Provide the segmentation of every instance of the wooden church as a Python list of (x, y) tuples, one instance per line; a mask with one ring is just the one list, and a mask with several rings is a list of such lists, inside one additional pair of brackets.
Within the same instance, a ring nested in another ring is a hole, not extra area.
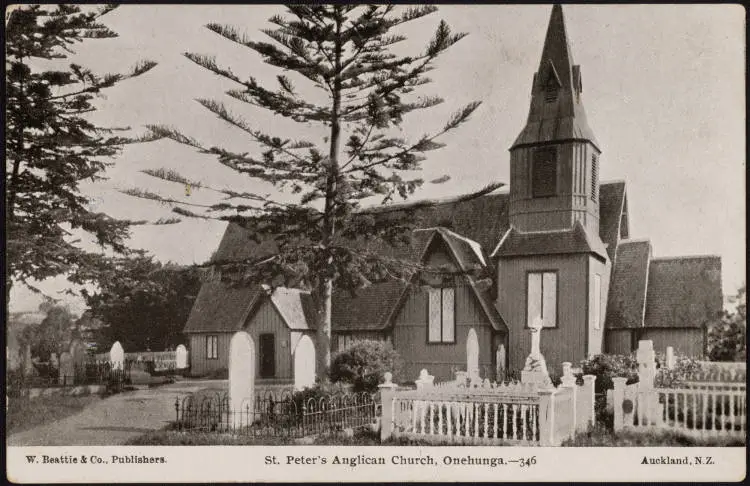
[[(510, 190), (469, 200), (442, 201), (420, 210), (423, 227), (414, 234), (412, 249), (402, 255), (430, 265), (450, 266), (465, 271), (462, 277), (442, 280), (426, 286), (396, 281), (372, 285), (352, 296), (347, 292), (333, 295), (333, 351), (363, 338), (390, 341), (405, 361), (404, 377), (416, 377), (423, 367), (440, 380), (449, 379), (455, 370), (478, 370), (483, 378), (521, 370), (530, 348), (529, 326), (536, 318), (542, 318), (541, 349), (551, 370), (556, 370), (564, 360), (575, 363), (597, 353), (630, 353), (641, 339), (652, 339), (657, 352), (671, 346), (680, 354), (699, 356), (705, 353), (707, 327), (722, 311), (721, 264), (719, 256), (653, 258), (649, 240), (630, 240), (626, 182), (599, 182), (599, 166), (607, 160), (585, 116), (581, 67), (574, 64), (561, 7), (557, 4), (552, 10), (539, 66), (533, 77), (531, 103), (527, 122), (510, 148)], [(184, 330), (189, 337), (193, 375), (203, 375), (228, 366), (229, 341), (235, 332), (244, 329), (257, 336), (257, 379), (283, 382), (294, 378), (297, 345), (315, 337), (311, 296), (307, 292), (277, 289), (278, 294), (268, 295), (259, 288), (231, 289), (218, 282), (205, 282), (202, 287)], [(217, 259), (248, 258), (263, 251), (239, 226), (229, 224), (217, 252)], [(490, 285), (469, 275), (479, 268), (494, 276)]]

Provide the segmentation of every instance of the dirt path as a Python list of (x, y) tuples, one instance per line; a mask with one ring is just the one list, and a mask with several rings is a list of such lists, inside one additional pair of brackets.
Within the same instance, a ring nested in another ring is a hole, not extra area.
[(54, 446), (77, 445), (120, 445), (132, 438), (147, 432), (160, 429), (175, 418), (174, 402), (177, 396), (195, 392), (203, 388), (219, 386), (223, 381), (182, 381), (156, 388), (131, 391), (118, 394), (96, 402), (79, 413), (53, 423), (43, 425), (8, 436), (6, 442), (8, 446)]

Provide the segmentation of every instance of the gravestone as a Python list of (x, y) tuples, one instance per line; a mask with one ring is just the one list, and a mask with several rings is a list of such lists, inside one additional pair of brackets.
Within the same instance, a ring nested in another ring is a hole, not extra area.
[(666, 368), (671, 370), (675, 368), (676, 364), (673, 347), (669, 345), (666, 349), (666, 357), (665, 362)]
[(544, 323), (542, 319), (537, 317), (532, 323), (529, 329), (531, 336), (531, 350), (526, 359), (525, 365), (521, 373), (521, 380), (523, 384), (530, 383), (545, 387), (551, 387), (553, 386), (548, 372), (545, 359), (540, 350), (540, 336)]
[(78, 339), (74, 339), (70, 345), (69, 352), (72, 357), (74, 368), (77, 370), (84, 369), (87, 355), (86, 347), (82, 341)]
[(415, 384), (417, 389), (433, 388), (434, 383), (434, 376), (430, 375), (426, 369), (422, 369), (417, 380), (415, 380)]
[(467, 371), (470, 380), (474, 381), (479, 378), (479, 347), (477, 335), (475, 330), (472, 327), (468, 332), (466, 345), (467, 361)]
[(316, 360), (315, 347), (313, 341), (309, 336), (305, 335), (300, 339), (295, 348), (293, 357), (294, 361), (294, 386), (295, 390), (300, 390), (306, 387), (312, 387), (315, 382)]
[[(251, 336), (246, 331), (238, 331), (232, 338), (230, 342), (229, 367), (229, 389), (230, 411), (246, 413), (252, 422), (254, 404), (255, 362), (256, 358), (255, 345)], [(241, 414), (233, 412), (232, 416), (239, 418)]]
[(186, 347), (181, 344), (175, 349), (175, 365), (177, 369), (183, 369), (187, 368), (188, 353)]
[(125, 355), (124, 350), (121, 344), (117, 340), (112, 346), (109, 354), (109, 358), (111, 365), (113, 369), (124, 369), (124, 363)]
[(75, 372), (73, 359), (72, 355), (68, 352), (63, 352), (59, 358), (59, 366), (58, 370), (59, 376), (59, 384), (72, 384), (74, 379), (74, 372)]
[(506, 352), (504, 344), (499, 344), (496, 353), (496, 382), (500, 383), (505, 380), (505, 372)]

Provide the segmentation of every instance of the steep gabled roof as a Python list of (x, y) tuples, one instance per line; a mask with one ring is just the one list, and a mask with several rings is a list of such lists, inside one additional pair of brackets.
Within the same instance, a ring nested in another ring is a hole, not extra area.
[[(600, 186), (599, 196), (600, 230), (599, 228), (600, 237), (607, 246), (607, 251), (611, 261), (616, 261), (616, 251), (621, 232), (626, 239), (628, 236), (625, 182), (621, 181), (614, 181), (609, 183), (602, 183)], [(622, 228), (620, 224), (624, 222), (626, 227)], [(625, 214), (624, 221), (623, 220), (623, 214)]]
[(571, 230), (540, 232), (520, 232), (513, 227), (497, 246), (491, 257), (503, 258), (508, 257), (578, 253), (595, 253), (605, 260), (607, 257), (606, 248), (599, 238), (592, 237), (581, 223), (577, 222)]
[[(349, 331), (382, 330), (390, 324), (401, 303), (406, 299), (412, 287), (401, 281), (391, 281), (372, 285), (357, 291), (354, 296), (347, 291), (335, 292), (332, 304), (332, 326), (334, 331)], [(467, 272), (486, 266), (481, 246), (476, 242), (441, 227), (417, 230), (413, 241), (417, 242), (418, 252), (412, 252), (413, 260), (423, 262), (430, 256), (425, 253), (435, 238), (441, 238), (460, 269)], [(489, 289), (481, 289), (472, 276), (465, 276), (466, 281), (494, 328), (507, 331), (507, 327), (494, 305)]]
[(648, 328), (699, 328), (718, 317), (723, 308), (723, 300), (721, 278), (721, 261), (719, 256), (688, 256), (672, 258), (653, 258), (650, 263), (644, 326)]
[(607, 329), (637, 328), (643, 326), (651, 252), (651, 246), (649, 240), (624, 240), (618, 245), (615, 263), (613, 267), (607, 305), (605, 325)]
[[(477, 244), (486, 260), (491, 250), (509, 230), (508, 193), (496, 193), (465, 201), (437, 201), (431, 206), (415, 211), (421, 228), (441, 227), (443, 232), (459, 251), (470, 257), (475, 254)], [(219, 282), (204, 282), (197, 297), (183, 332), (230, 332), (239, 328), (243, 316), (260, 291), (260, 287), (244, 288), (233, 288)], [(258, 243), (249, 238), (249, 233), (238, 225), (229, 223), (214, 256), (214, 260), (238, 260), (258, 257), (275, 250), (272, 243)], [(602, 183), (600, 189), (600, 238), (612, 248), (617, 248), (618, 230), (611, 231), (607, 228), (618, 228), (624, 194), (624, 183), (619, 182), (611, 184)], [(350, 309), (354, 308), (373, 309), (368, 302), (385, 307), (394, 303), (389, 298), (399, 284), (394, 283), (389, 287), (374, 286), (360, 290), (353, 301), (348, 293), (335, 295), (334, 306), (334, 321), (340, 322), (340, 329), (349, 328), (354, 318), (346, 317), (346, 311), (338, 312), (335, 308)], [(398, 248), (373, 246), (373, 250), (383, 254), (406, 259), (420, 259), (433, 234), (428, 231), (416, 231), (412, 239), (412, 245)], [(369, 318), (375, 314), (362, 312), (366, 319), (361, 319), (363, 329), (373, 326), (382, 326), (383, 322)], [(477, 243), (467, 243), (467, 239)]]
[(210, 281), (203, 283), (194, 303), (183, 332), (187, 333), (198, 332), (231, 332), (241, 328), (245, 315), (253, 302), (257, 299), (262, 291), (260, 286), (246, 287), (232, 287), (218, 281)]
[(272, 303), (284, 321), (291, 330), (310, 330), (315, 329), (315, 306), (310, 292), (294, 289), (279, 287), (274, 290), (270, 297)]
[(353, 297), (348, 291), (339, 291), (334, 293), (332, 301), (332, 328), (336, 331), (369, 330), (380, 330), (384, 328), (393, 309), (397, 304), (408, 286), (406, 282), (395, 280), (368, 286), (358, 290)]

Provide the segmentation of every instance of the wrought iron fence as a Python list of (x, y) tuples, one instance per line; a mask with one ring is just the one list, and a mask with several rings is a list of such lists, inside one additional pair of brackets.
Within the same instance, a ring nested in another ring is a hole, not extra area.
[(289, 391), (275, 392), (270, 391), (257, 394), (252, 400), (246, 400), (238, 409), (231, 409), (228, 393), (217, 393), (206, 396), (189, 396), (175, 400), (176, 425), (177, 430), (225, 433), (262, 437), (301, 437), (363, 426), (373, 422), (377, 416), (377, 405), (373, 396), (367, 393), (345, 394), (306, 399), (302, 396)]
[(110, 362), (100, 362), (88, 361), (81, 365), (71, 367), (68, 372), (60, 373), (59, 369), (50, 367), (45, 374), (25, 376), (21, 371), (16, 372), (12, 377), (8, 377), (6, 386), (10, 397), (24, 395), (30, 388), (55, 388), (60, 387), (64, 388), (89, 385), (106, 385), (110, 391), (121, 391), (123, 387), (131, 381), (131, 367), (126, 364), (123, 368), (113, 367)]

